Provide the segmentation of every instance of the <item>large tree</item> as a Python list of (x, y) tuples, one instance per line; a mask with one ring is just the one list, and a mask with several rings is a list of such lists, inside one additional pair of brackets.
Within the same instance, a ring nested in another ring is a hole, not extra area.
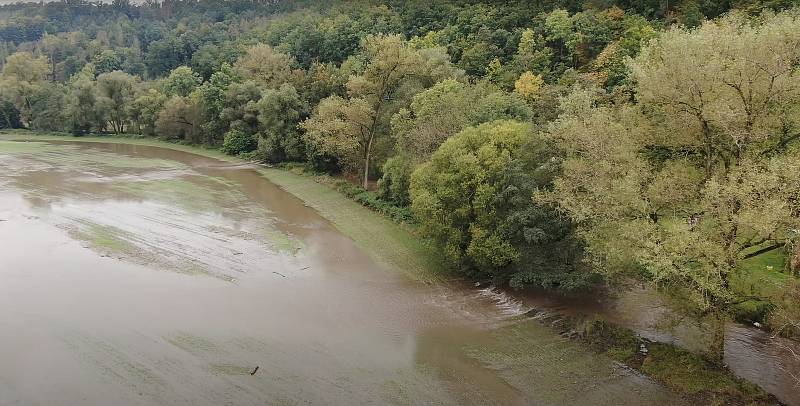
[(155, 89), (147, 89), (140, 92), (128, 106), (128, 112), (129, 116), (136, 126), (137, 131), (141, 134), (146, 135), (155, 135), (156, 122), (161, 111), (168, 98), (167, 96)]
[[(327, 144), (323, 149), (341, 153), (340, 161), (351, 171), (360, 165), (363, 187), (368, 187), (369, 174), (377, 142), (387, 140), (389, 133), (390, 119), (398, 110), (409, 103), (413, 95), (445, 78), (457, 76), (461, 73), (452, 66), (439, 48), (420, 50), (413, 48), (399, 36), (371, 36), (364, 40), (361, 56), (367, 63), (359, 75), (352, 76), (347, 84), (349, 99), (333, 96), (321, 102), (317, 111), (303, 126), (309, 135), (309, 140), (320, 145)], [(344, 138), (358, 139), (357, 151), (342, 150), (340, 141)], [(333, 109), (337, 107), (347, 112), (339, 115)], [(331, 121), (322, 118), (323, 113), (337, 120)], [(353, 159), (360, 161), (356, 165)]]
[(98, 93), (98, 102), (104, 106), (107, 112), (107, 118), (113, 131), (118, 134), (124, 132), (126, 125), (129, 120), (129, 105), (133, 101), (136, 78), (129, 74), (119, 71), (100, 74), (97, 78), (96, 88)]
[(106, 120), (105, 111), (98, 102), (99, 95), (96, 90), (93, 71), (86, 69), (73, 77), (67, 86), (67, 90), (65, 98), (65, 114), (68, 130), (76, 134), (83, 134), (88, 133), (96, 129), (100, 129), (104, 125)]
[(36, 57), (26, 52), (16, 52), (7, 58), (0, 77), (0, 91), (7, 99), (11, 101), (20, 113), (23, 124), (29, 125), (33, 119), (32, 112), (35, 96), (45, 87), (50, 68), (47, 56)]
[(296, 63), (291, 56), (280, 52), (265, 44), (260, 43), (248, 48), (245, 54), (234, 63), (234, 69), (242, 78), (256, 81), (258, 84), (268, 88), (276, 88), (285, 83), (293, 81), (293, 75), (297, 74), (293, 69)]
[(187, 66), (180, 66), (171, 71), (169, 75), (165, 80), (163, 84), (164, 93), (171, 96), (175, 96), (186, 97), (191, 93), (202, 83), (202, 79), (197, 73), (193, 72), (191, 68)]
[(467, 127), (500, 119), (514, 119), (527, 122), (531, 115), (530, 109), (523, 100), (515, 95), (504, 92), (495, 86), (487, 83), (471, 84), (449, 79), (438, 83), (432, 87), (414, 96), (409, 107), (400, 110), (392, 119), (392, 132), (401, 150), (408, 153), (415, 162), (425, 161), (447, 139)]
[(564, 152), (563, 173), (548, 201), (558, 202), (580, 227), (596, 267), (610, 271), (624, 269), (627, 264), (646, 271), (651, 281), (687, 299), (701, 315), (710, 316), (714, 326), (709, 354), (714, 361), (723, 362), (725, 322), (733, 306), (749, 297), (735, 290), (732, 282), (741, 271), (740, 261), (769, 250), (782, 248), (800, 225), (800, 156), (796, 147), (800, 132), (797, 104), (800, 100), (800, 21), (795, 14), (765, 15), (761, 24), (754, 24), (735, 14), (692, 31), (674, 29), (643, 50), (631, 64), (640, 105), (635, 108), (600, 107), (590, 91), (578, 90), (564, 100), (561, 117), (550, 127), (550, 135)]
[(432, 239), (441, 249), (450, 265), (469, 274), (492, 278), (499, 282), (509, 282), (515, 287), (534, 285), (550, 288), (574, 289), (585, 287), (591, 276), (578, 268), (575, 259), (580, 257), (580, 246), (573, 237), (571, 224), (549, 204), (534, 202), (530, 197), (538, 188), (548, 188), (557, 168), (552, 164), (553, 152), (546, 139), (536, 134), (530, 124), (502, 120), (467, 128), (444, 143), (433, 155), (430, 161), (419, 167), (413, 174), (411, 184), (412, 208), (424, 234)]
[(305, 158), (305, 147), (300, 132), (299, 124), (308, 114), (308, 106), (300, 97), (295, 88), (289, 84), (284, 84), (278, 89), (270, 89), (265, 91), (256, 105), (260, 127), (260, 133), (259, 148), (265, 159), (271, 162), (278, 162), (286, 160), (299, 161)]
[(186, 97), (174, 96), (166, 101), (155, 123), (155, 131), (158, 136), (169, 139), (185, 140), (191, 142), (197, 143), (201, 142), (203, 117), (202, 110), (199, 104), (199, 97), (196, 93)]

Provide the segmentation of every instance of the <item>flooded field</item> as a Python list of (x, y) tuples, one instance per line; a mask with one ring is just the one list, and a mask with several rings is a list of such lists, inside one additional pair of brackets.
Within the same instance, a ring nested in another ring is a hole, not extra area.
[(371, 258), (314, 211), (261, 176), (254, 168), (161, 148), (130, 145), (0, 141), (0, 391), (0, 405), (154, 405), (373, 404), (620, 404), (645, 405), (682, 403), (670, 391), (604, 357), (590, 352), (523, 315), (526, 309), (493, 292), (416, 283), (376, 265)]

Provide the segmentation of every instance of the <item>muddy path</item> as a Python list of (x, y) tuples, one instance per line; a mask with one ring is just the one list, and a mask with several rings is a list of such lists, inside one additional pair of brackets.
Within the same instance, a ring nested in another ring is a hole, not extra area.
[(675, 404), (681, 401), (665, 388), (563, 338), (534, 321), (525, 319), (501, 297), (472, 289), (419, 284), (381, 268), (323, 218), (249, 168), (173, 150), (131, 145), (0, 141), (0, 379), (0, 405), (109, 405), (416, 404)]

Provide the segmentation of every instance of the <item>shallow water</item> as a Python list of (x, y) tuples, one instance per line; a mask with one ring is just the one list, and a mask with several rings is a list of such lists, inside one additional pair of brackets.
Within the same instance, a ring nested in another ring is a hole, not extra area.
[[(630, 328), (649, 340), (670, 343), (701, 353), (708, 348), (708, 326), (696, 320), (678, 318), (670, 311), (668, 303), (655, 291), (641, 287), (635, 287), (616, 297), (609, 296), (587, 297), (566, 297), (539, 292), (530, 292), (510, 296), (509, 300), (517, 306), (553, 311), (571, 316), (588, 317), (599, 316), (610, 322)], [(725, 363), (734, 374), (760, 386), (788, 405), (800, 405), (800, 342), (775, 336), (757, 328), (729, 322), (727, 327), (725, 345)]]
[(260, 176), (253, 168), (226, 164), (212, 159), (161, 148), (111, 144), (0, 142), (0, 392), (0, 405), (105, 405), (418, 404), (675, 404), (681, 401), (664, 388), (555, 334), (537, 322), (520, 316), (524, 310), (498, 292), (419, 284), (379, 267), (362, 251), (314, 211)]

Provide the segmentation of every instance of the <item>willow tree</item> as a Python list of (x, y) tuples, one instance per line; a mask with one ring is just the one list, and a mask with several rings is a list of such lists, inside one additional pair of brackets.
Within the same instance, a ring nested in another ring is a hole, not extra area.
[(0, 92), (6, 98), (11, 101), (20, 113), (23, 124), (29, 125), (33, 119), (33, 110), (37, 95), (46, 87), (47, 77), (49, 73), (49, 59), (44, 56), (37, 57), (27, 52), (17, 52), (7, 57), (0, 76)]
[(130, 105), (134, 99), (134, 87), (136, 84), (136, 77), (120, 71), (112, 71), (114, 72), (100, 74), (97, 78), (96, 85), (96, 90), (98, 94), (98, 103), (105, 107), (107, 119), (113, 131), (118, 134), (124, 132), (130, 117)]
[(369, 173), (377, 143), (388, 138), (391, 118), (400, 108), (407, 106), (414, 95), (443, 79), (460, 75), (459, 71), (453, 67), (443, 49), (415, 49), (399, 36), (369, 36), (363, 42), (360, 56), (366, 62), (359, 74), (351, 76), (347, 84), (348, 98), (332, 96), (322, 101), (314, 115), (302, 124), (307, 133), (308, 141), (336, 156), (345, 168), (355, 173), (354, 169), (360, 167), (363, 187), (368, 187)]
[(800, 72), (797, 67), (800, 56), (800, 21), (796, 12), (764, 16), (762, 22), (750, 21), (741, 15), (735, 14), (714, 22), (708, 22), (695, 31), (671, 30), (647, 47), (628, 65), (638, 86), (637, 95), (639, 101), (661, 128), (661, 142), (673, 150), (682, 150), (702, 162), (706, 178), (725, 173), (739, 161), (750, 155), (767, 155), (781, 151), (800, 136), (798, 121), (800, 117)]
[(295, 75), (300, 74), (292, 68), (297, 65), (296, 61), (290, 56), (280, 52), (268, 45), (260, 43), (248, 48), (243, 56), (238, 59), (233, 66), (235, 71), (245, 80), (253, 80), (267, 88), (276, 88), (285, 83), (291, 83)]
[(564, 153), (563, 174), (555, 183), (554, 192), (543, 196), (550, 201), (557, 202), (579, 225), (595, 266), (611, 272), (629, 267), (644, 270), (651, 281), (670, 292), (681, 295), (701, 316), (709, 316), (714, 325), (709, 356), (717, 362), (723, 362), (725, 322), (734, 305), (749, 298), (733, 286), (742, 260), (785, 245), (800, 225), (800, 152), (796, 146), (800, 133), (800, 71), (796, 62), (800, 57), (800, 20), (795, 13), (765, 16), (757, 23), (736, 14), (691, 31), (673, 29), (649, 45), (629, 64), (637, 87), (638, 106), (618, 108), (597, 105), (590, 92), (577, 91), (563, 101), (563, 114), (548, 131)]

